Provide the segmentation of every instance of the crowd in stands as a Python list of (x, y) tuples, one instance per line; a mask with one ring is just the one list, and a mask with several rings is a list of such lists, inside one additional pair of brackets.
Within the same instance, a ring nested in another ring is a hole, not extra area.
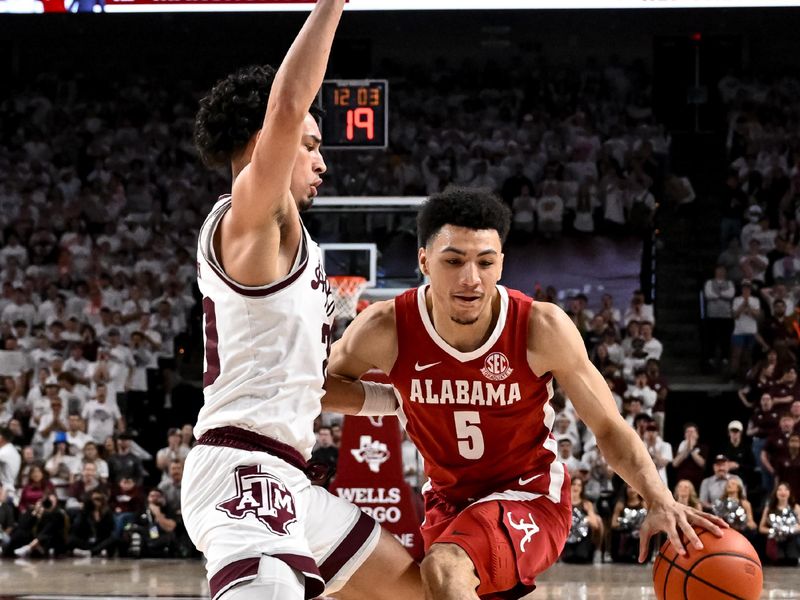
[(214, 197), (209, 189), (224, 190), (223, 177), (199, 167), (190, 142), (197, 97), (179, 86), (167, 97), (156, 82), (131, 81), (104, 89), (43, 75), (35, 84), (4, 100), (0, 109), (0, 230), (0, 482), (2, 550), (6, 556), (39, 556), (62, 553), (143, 556), (186, 556), (194, 553), (181, 523), (179, 496), (182, 462), (192, 444), (191, 415), (181, 395), (173, 396), (178, 377), (176, 362), (196, 327), (195, 252), (197, 230)]
[[(719, 452), (729, 458), (728, 469), (741, 479), (738, 491), (726, 491), (730, 498), (740, 498), (743, 509), (737, 521), (746, 532), (758, 532), (767, 538), (762, 548), (771, 562), (797, 562), (797, 520), (800, 514), (794, 500), (800, 495), (800, 392), (797, 383), (797, 348), (800, 341), (800, 310), (797, 305), (800, 279), (798, 212), (800, 197), (800, 104), (797, 99), (800, 81), (787, 77), (769, 85), (728, 75), (719, 82), (719, 93), (728, 111), (727, 172), (718, 196), (721, 216), (719, 226), (720, 254), (712, 274), (702, 288), (704, 356), (709, 370), (720, 372), (739, 384), (740, 401), (753, 413), (746, 425), (734, 420), (738, 433), (731, 432), (731, 446)], [(714, 470), (721, 482), (727, 475), (714, 463)], [(698, 454), (709, 459), (700, 442)], [(745, 505), (748, 496), (755, 500)]]
[(652, 224), (657, 202), (665, 198), (676, 204), (692, 202), (695, 194), (688, 179), (670, 175), (668, 161), (670, 137), (656, 122), (649, 105), (649, 77), (641, 64), (623, 65), (614, 60), (605, 65), (591, 59), (582, 70), (552, 63), (542, 54), (529, 59), (516, 59), (504, 66), (491, 63), (481, 66), (468, 61), (454, 67), (441, 60), (428, 79), (419, 68), (392, 82), (391, 153), (333, 153), (329, 154), (330, 178), (322, 193), (330, 195), (430, 195), (452, 184), (488, 188), (498, 193), (513, 210), (515, 237), (528, 240), (534, 232), (549, 238), (564, 232), (646, 232)]

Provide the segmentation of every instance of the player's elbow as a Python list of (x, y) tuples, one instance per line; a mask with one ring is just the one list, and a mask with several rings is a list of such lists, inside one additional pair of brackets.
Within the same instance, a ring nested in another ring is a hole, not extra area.
[(267, 114), (267, 119), (271, 121), (277, 126), (296, 127), (303, 121), (309, 110), (309, 106), (298, 100), (298, 95), (290, 90), (283, 89), (281, 90), (274, 90), (271, 94)]

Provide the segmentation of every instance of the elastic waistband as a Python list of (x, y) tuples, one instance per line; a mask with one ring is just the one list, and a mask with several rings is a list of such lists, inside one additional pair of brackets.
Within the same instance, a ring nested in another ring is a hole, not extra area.
[(296, 449), (284, 443), (266, 436), (247, 430), (232, 426), (228, 426), (209, 430), (199, 437), (197, 444), (224, 447), (230, 447), (247, 451), (265, 452), (281, 459), (302, 471), (306, 473), (307, 467), (305, 459)]

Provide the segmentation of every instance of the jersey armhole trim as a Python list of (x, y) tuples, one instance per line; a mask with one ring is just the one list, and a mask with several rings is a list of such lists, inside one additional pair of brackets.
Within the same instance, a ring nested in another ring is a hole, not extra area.
[(300, 245), (293, 269), (284, 277), (264, 286), (243, 286), (228, 276), (217, 259), (213, 247), (213, 238), (222, 217), (230, 207), (230, 197), (228, 197), (229, 202), (220, 206), (209, 218), (207, 244), (201, 244), (201, 250), (206, 262), (219, 279), (235, 292), (243, 296), (257, 298), (267, 297), (284, 289), (296, 281), (303, 273), (308, 263), (309, 253), (308, 249), (307, 234), (305, 227), (301, 226), (302, 232)]

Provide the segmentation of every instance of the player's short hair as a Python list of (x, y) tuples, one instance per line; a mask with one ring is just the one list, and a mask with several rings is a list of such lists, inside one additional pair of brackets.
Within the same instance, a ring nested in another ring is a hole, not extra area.
[[(270, 65), (252, 65), (240, 69), (217, 82), (206, 96), (201, 99), (199, 109), (195, 119), (194, 142), (202, 160), (207, 165), (212, 167), (227, 166), (233, 156), (244, 149), (253, 135), (261, 129), (276, 71)], [(315, 117), (321, 114), (320, 110), (313, 106), (309, 110)]]
[(417, 217), (418, 241), (419, 247), (425, 247), (444, 225), (450, 225), (477, 230), (492, 229), (497, 231), (503, 244), (510, 230), (511, 210), (491, 192), (485, 189), (448, 186), (444, 191), (433, 195), (422, 205)]

